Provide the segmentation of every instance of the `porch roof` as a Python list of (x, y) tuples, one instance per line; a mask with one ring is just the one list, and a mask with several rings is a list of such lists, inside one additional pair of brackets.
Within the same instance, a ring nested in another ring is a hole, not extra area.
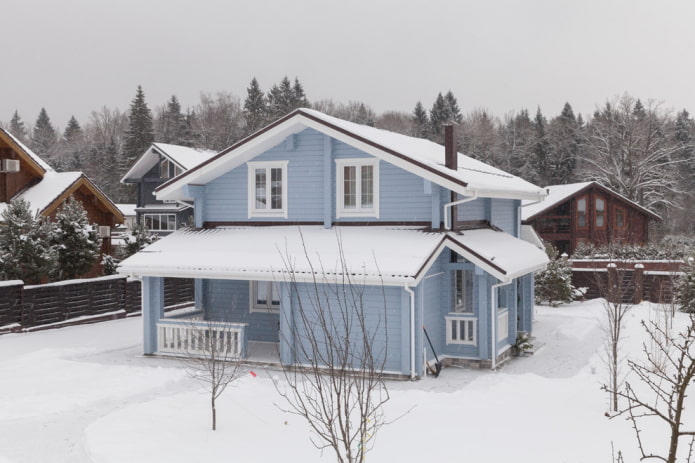
[(507, 281), (532, 271), (543, 269), (548, 261), (544, 253), (530, 244), (504, 233), (490, 229), (443, 233), (425, 231), (413, 228), (369, 227), (345, 227), (326, 229), (320, 226), (275, 226), (271, 227), (223, 227), (203, 230), (181, 229), (161, 239), (122, 262), (119, 268), (120, 273), (141, 276), (253, 280), (294, 280), (304, 282), (331, 280), (348, 277), (356, 283), (412, 286), (417, 284), (440, 253), (446, 248), (452, 249), (500, 280)]

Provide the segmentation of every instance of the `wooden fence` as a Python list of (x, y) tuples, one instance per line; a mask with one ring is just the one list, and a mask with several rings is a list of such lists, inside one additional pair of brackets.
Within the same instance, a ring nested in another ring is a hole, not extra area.
[[(141, 286), (140, 281), (121, 276), (109, 276), (91, 279), (72, 280), (41, 285), (26, 286), (19, 280), (0, 282), (0, 332), (17, 331), (33, 327), (50, 327), (59, 325), (93, 321), (109, 318), (119, 318), (141, 311)], [(164, 278), (164, 292), (165, 306), (172, 306), (193, 301), (194, 285), (192, 279)]]
[(680, 275), (683, 262), (659, 260), (647, 261), (570, 260), (573, 275), (572, 279), (573, 285), (578, 288), (587, 288), (586, 298), (591, 299), (601, 297), (606, 297), (612, 300), (620, 300), (625, 303), (638, 303), (643, 300), (659, 303), (670, 303), (672, 299), (672, 289), (676, 278)]

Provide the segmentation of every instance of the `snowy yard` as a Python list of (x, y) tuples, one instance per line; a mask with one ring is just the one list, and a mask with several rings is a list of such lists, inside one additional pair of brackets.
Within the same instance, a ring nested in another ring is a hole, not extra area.
[[(300, 461), (304, 462), (335, 461), (328, 450), (323, 455), (310, 444), (308, 426), (298, 417), (281, 412), (274, 404), (281, 402), (269, 378), (279, 372), (254, 369), (223, 395), (218, 406), (218, 432), (209, 431), (209, 398), (198, 384), (187, 378), (178, 360), (141, 357), (141, 319), (133, 318), (58, 330), (0, 336), (0, 463), (49, 462), (182, 462), (219, 460), (249, 462)], [(600, 354), (603, 338), (599, 323), (603, 308), (598, 300), (558, 308), (536, 307), (535, 335), (545, 346), (533, 356), (515, 359), (496, 372), (445, 368), (439, 378), (389, 383), (392, 399), (386, 406), (387, 419), (406, 414), (381, 430), (368, 461), (455, 461), (496, 462), (503, 461), (564, 462), (611, 462), (611, 442), (625, 453), (627, 462), (638, 461), (630, 424), (621, 418), (609, 420), (603, 414), (608, 408), (608, 396), (599, 389), (606, 376)], [(630, 311), (624, 344), (625, 353), (639, 355), (643, 334), (638, 321), (655, 315), (657, 307), (644, 303)], [(677, 314), (676, 326), (683, 326), (687, 317)], [(692, 407), (686, 411), (686, 423), (693, 414)]]

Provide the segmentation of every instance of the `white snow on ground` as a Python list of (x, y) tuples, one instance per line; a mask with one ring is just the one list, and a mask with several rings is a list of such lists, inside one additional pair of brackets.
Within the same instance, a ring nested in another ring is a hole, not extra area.
[[(56, 330), (0, 336), (0, 463), (49, 462), (168, 462), (214, 461), (271, 462), (281, 461), (330, 462), (336, 460), (329, 451), (320, 452), (310, 444), (308, 426), (298, 417), (282, 412), (275, 404), (282, 405), (270, 378), (281, 376), (278, 371), (253, 369), (257, 377), (247, 374), (223, 395), (218, 406), (218, 432), (210, 431), (209, 400), (200, 385), (187, 378), (178, 360), (141, 357), (141, 319), (133, 318)], [(379, 431), (374, 450), (368, 455), (368, 461), (464, 461), (486, 462), (513, 461), (553, 462), (611, 462), (611, 442), (626, 454), (625, 462), (638, 461), (630, 424), (621, 418), (610, 420), (604, 416), (609, 398), (600, 388), (606, 374), (600, 354), (603, 337), (599, 324), (602, 312), (601, 301), (590, 301), (557, 308), (537, 307), (535, 335), (545, 346), (533, 356), (515, 359), (496, 372), (447, 368), (438, 379), (389, 382), (391, 399), (386, 408), (387, 418), (400, 418)], [(633, 308), (628, 318), (624, 352), (638, 356), (643, 336), (638, 322), (657, 313), (655, 307), (645, 303)], [(684, 326), (686, 315), (676, 314), (676, 326)], [(686, 421), (695, 421), (692, 407), (686, 411)]]

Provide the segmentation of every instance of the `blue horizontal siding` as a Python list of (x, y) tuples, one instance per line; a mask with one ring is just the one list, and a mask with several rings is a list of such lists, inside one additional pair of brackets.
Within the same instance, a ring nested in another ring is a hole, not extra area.
[(246, 331), (248, 341), (278, 342), (279, 313), (250, 312), (250, 285), (249, 281), (231, 280), (203, 280), (203, 301), (206, 314), (213, 320), (248, 324)]
[(491, 199), (491, 224), (514, 236), (517, 234), (516, 230), (517, 226), (516, 221), (516, 215), (515, 210), (517, 206), (517, 202), (515, 200), (507, 199)]
[[(316, 287), (312, 284), (298, 284), (292, 289), (296, 292), (292, 300), (292, 316), (295, 332), (293, 337), (294, 345), (295, 361), (300, 364), (308, 362), (307, 357), (312, 351), (309, 341), (313, 337), (323, 349), (321, 355), (325, 358), (328, 352), (322, 330), (317, 326), (318, 318), (315, 314), (317, 310), (321, 310), (334, 322), (333, 331), (339, 340), (346, 332), (346, 324), (342, 319), (343, 312), (354, 316), (351, 320), (352, 326), (350, 338), (358, 348), (361, 332), (357, 320), (357, 314), (360, 308), (364, 309), (367, 330), (373, 337), (372, 349), (374, 355), (378, 356), (379, 361), (385, 360), (385, 370), (390, 371), (401, 371), (401, 288), (365, 286), (354, 285), (354, 290), (362, 293), (357, 297), (343, 297), (342, 287), (320, 285)], [(318, 293), (320, 304), (316, 303)], [(350, 295), (350, 289), (346, 292)], [(302, 303), (300, 308), (299, 299)]]

